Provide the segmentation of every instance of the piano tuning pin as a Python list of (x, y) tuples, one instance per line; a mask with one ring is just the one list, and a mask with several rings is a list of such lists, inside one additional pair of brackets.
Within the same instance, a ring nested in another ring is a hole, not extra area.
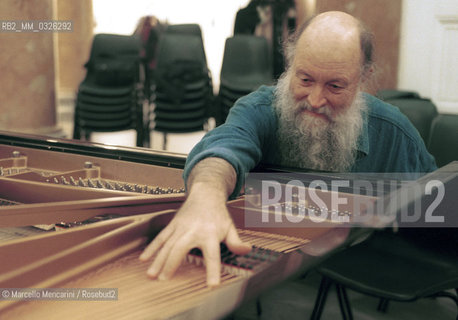
[(110, 190), (114, 189), (114, 188), (110, 182), (108, 181), (107, 180), (105, 187), (106, 188)]
[(91, 180), (93, 179), (88, 179), (88, 184), (87, 182), (88, 186), (88, 187), (95, 188), (96, 187), (93, 181)]
[(146, 184), (143, 188), (143, 189), (142, 193), (146, 193), (144, 194), (148, 193), (148, 187)]
[(75, 177), (71, 176), (69, 178), (72, 185), (76, 186), (77, 184), (77, 183), (74, 178)]
[(60, 182), (61, 184), (66, 185), (68, 183), (65, 178), (66, 177), (62, 176), (60, 178)]
[(96, 180), (97, 186), (99, 188), (104, 188), (104, 186), (102, 182), (100, 181), (102, 180)]
[(54, 183), (59, 184), (59, 183), (58, 179), (54, 177), (53, 179)]
[(78, 185), (82, 187), (85, 187), (86, 185), (82, 178), (80, 176), (78, 179)]

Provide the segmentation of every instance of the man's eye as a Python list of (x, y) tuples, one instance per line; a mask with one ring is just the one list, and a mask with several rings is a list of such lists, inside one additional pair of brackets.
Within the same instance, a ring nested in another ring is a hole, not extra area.
[(330, 91), (334, 93), (340, 93), (344, 88), (343, 86), (336, 84), (329, 84), (328, 86)]

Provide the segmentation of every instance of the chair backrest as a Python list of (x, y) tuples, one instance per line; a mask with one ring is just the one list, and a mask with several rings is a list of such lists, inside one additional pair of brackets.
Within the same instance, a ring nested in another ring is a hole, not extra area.
[(431, 125), (433, 120), (438, 114), (437, 108), (430, 99), (414, 98), (401, 98), (397, 99), (390, 99), (386, 101), (393, 105), (398, 107), (403, 114), (407, 116), (407, 117), (418, 131), (423, 139), (426, 145), (429, 138)]
[(437, 166), (440, 167), (445, 165), (454, 160), (458, 160), (458, 114), (440, 114), (432, 121), (431, 131), (428, 143), (427, 142), (428, 149), (435, 157)]
[(203, 40), (203, 36), (201, 28), (199, 24), (175, 24), (173, 25), (168, 25), (165, 31), (165, 33), (170, 34), (185, 35), (190, 36), (195, 36), (199, 38), (201, 43), (202, 55), (203, 53), (205, 63), (207, 66), (207, 61), (205, 52), (205, 48)]
[(176, 63), (186, 61), (200, 64), (203, 71), (208, 72), (204, 53), (201, 40), (198, 36), (185, 34), (180, 34), (166, 33), (161, 40), (159, 48), (157, 63), (157, 72), (162, 74), (158, 76), (164, 76), (171, 70), (167, 70)]
[(90, 60), (95, 59), (100, 57), (109, 56), (121, 57), (125, 56), (132, 57), (138, 57), (141, 47), (141, 42), (139, 37), (135, 35), (102, 34), (96, 34), (93, 39), (90, 56)]
[(386, 101), (392, 99), (416, 99), (420, 98), (420, 96), (417, 92), (413, 91), (400, 90), (394, 89), (385, 89), (377, 92), (376, 96), (380, 99)]
[(220, 75), (221, 85), (228, 87), (232, 87), (239, 90), (246, 90), (251, 91), (256, 89), (263, 84), (271, 84), (273, 80), (272, 77), (272, 67), (267, 40), (265, 38), (249, 35), (238, 35), (226, 39), (221, 72)]
[(194, 35), (199, 37), (202, 38), (202, 32), (200, 26), (197, 24), (173, 24), (175, 25), (171, 25), (167, 26), (166, 33), (173, 34), (183, 34)]
[(161, 41), (158, 55), (156, 73), (155, 72), (156, 91), (167, 94), (172, 98), (179, 98), (184, 95), (185, 88), (197, 83), (202, 83), (207, 87), (211, 87), (211, 76), (207, 66), (201, 39), (196, 35), (165, 33)]
[(84, 81), (101, 85), (111, 86), (131, 84), (137, 82), (139, 79), (140, 58), (141, 42), (139, 36), (131, 36), (112, 34), (95, 34), (93, 41), (89, 60), (86, 64), (87, 74)]

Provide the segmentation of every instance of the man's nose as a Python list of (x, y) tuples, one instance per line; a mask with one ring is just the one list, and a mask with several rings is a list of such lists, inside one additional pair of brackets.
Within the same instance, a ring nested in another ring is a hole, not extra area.
[(308, 102), (312, 108), (320, 108), (325, 105), (326, 105), (326, 99), (323, 91), (323, 87), (318, 85), (314, 85), (309, 94), (307, 98)]

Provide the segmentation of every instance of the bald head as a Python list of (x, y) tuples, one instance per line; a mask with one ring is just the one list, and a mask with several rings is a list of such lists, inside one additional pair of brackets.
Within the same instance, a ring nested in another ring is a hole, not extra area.
[(301, 27), (298, 28), (293, 36), (285, 46), (285, 54), (288, 65), (292, 64), (296, 55), (297, 50), (313, 49), (316, 55), (329, 57), (330, 54), (336, 58), (347, 59), (357, 59), (362, 68), (363, 73), (371, 68), (373, 63), (373, 37), (371, 33), (367, 31), (360, 21), (347, 13), (336, 11), (330, 11), (318, 15), (304, 23)]

